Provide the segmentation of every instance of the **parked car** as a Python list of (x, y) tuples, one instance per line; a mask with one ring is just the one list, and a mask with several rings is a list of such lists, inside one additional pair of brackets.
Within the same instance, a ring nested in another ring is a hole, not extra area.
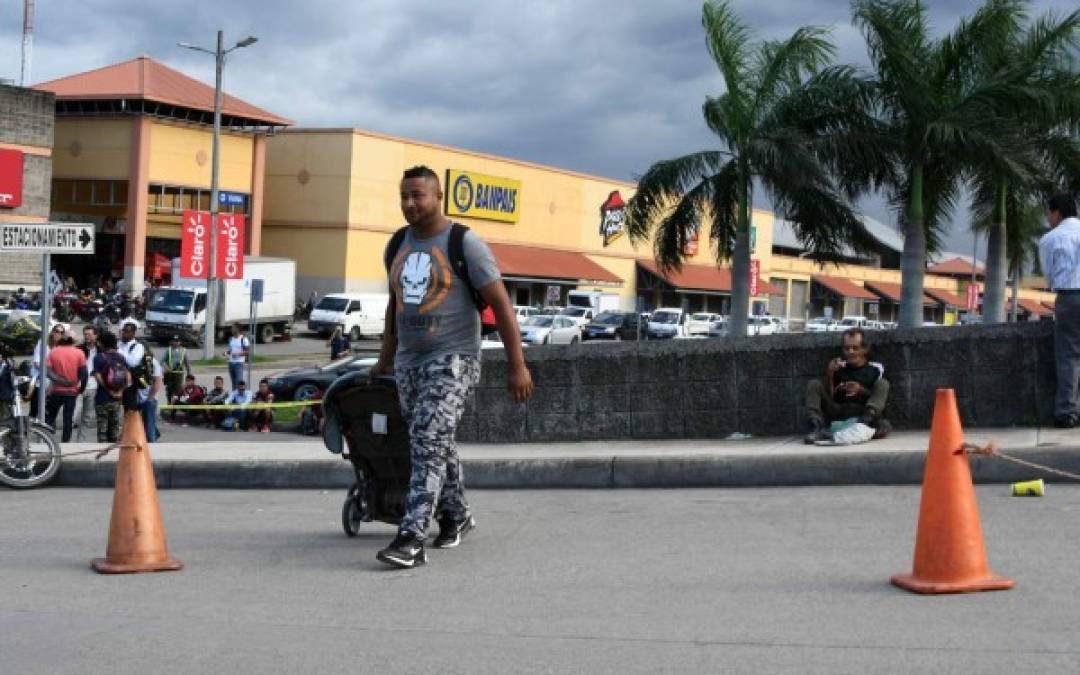
[(269, 386), (277, 401), (307, 400), (317, 391), (324, 391), (341, 375), (354, 372), (368, 372), (378, 360), (369, 356), (348, 355), (321, 366), (294, 369), (271, 375), (267, 378)]
[(575, 323), (579, 328), (592, 321), (595, 315), (594, 309), (585, 307), (573, 306), (569, 306), (562, 309), (557, 316), (565, 317)]
[(386, 309), (390, 297), (388, 293), (368, 293), (356, 294), (339, 293), (325, 295), (313, 309), (308, 321), (308, 329), (324, 337), (330, 335), (336, 327), (340, 327), (354, 342), (366, 337), (381, 335), (384, 328)]
[(833, 330), (842, 331), (852, 328), (867, 328), (869, 321), (868, 317), (857, 315), (851, 315), (842, 318)]
[(768, 315), (763, 318), (768, 319), (774, 325), (774, 333), (789, 333), (788, 319), (781, 317)]
[[(769, 317), (761, 316), (752, 316), (748, 317), (746, 335), (750, 336), (759, 335), (770, 335), (776, 332), (775, 324)], [(729, 334), (729, 321), (725, 320), (711, 324), (708, 334), (711, 337), (727, 337)]]
[(639, 336), (639, 324), (637, 314), (630, 312), (603, 312), (592, 321), (584, 326), (582, 330), (582, 340), (636, 340)]
[(530, 317), (540, 315), (542, 311), (537, 308), (529, 306), (524, 306), (514, 305), (514, 313), (520, 324), (524, 320)]
[(521, 326), (522, 342), (529, 344), (571, 344), (579, 342), (581, 338), (581, 327), (568, 316), (557, 315), (555, 316), (538, 316), (527, 319)]
[(647, 325), (647, 335), (651, 339), (673, 338), (677, 336), (685, 336), (687, 315), (681, 308), (660, 308), (651, 313)]
[(824, 317), (818, 317), (811, 320), (807, 323), (805, 328), (806, 332), (829, 332), (834, 330), (837, 323), (835, 320)]
[(705, 312), (692, 313), (686, 323), (686, 333), (690, 335), (707, 335), (710, 327), (713, 323), (724, 320), (721, 314)]

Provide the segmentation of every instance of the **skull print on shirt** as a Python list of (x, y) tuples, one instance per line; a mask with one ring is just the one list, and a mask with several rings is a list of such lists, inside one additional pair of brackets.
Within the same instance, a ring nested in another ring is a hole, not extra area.
[(395, 259), (391, 268), (391, 276), (398, 308), (403, 310), (407, 306), (414, 306), (420, 314), (427, 314), (439, 306), (445, 299), (453, 283), (453, 276), (446, 255), (439, 246), (432, 247), (430, 253), (413, 250), (406, 245)]

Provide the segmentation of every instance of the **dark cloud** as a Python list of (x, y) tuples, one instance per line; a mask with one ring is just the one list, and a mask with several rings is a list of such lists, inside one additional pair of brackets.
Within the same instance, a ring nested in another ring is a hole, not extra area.
[[(641, 173), (654, 161), (716, 144), (700, 117), (704, 96), (722, 92), (721, 80), (705, 49), (700, 24), (700, 2), (636, 0), (551, 0), (529, 3), (483, 0), (443, 3), (414, 0), (229, 0), (223, 1), (91, 0), (39, 3), (34, 51), (33, 81), (42, 81), (147, 54), (209, 83), (214, 79), (211, 57), (175, 47), (178, 40), (212, 46), (216, 29), (225, 28), (228, 44), (254, 33), (260, 42), (231, 56), (226, 72), (226, 88), (234, 94), (306, 126), (354, 126), (625, 179)], [(781, 38), (802, 24), (831, 25), (840, 61), (864, 62), (865, 52), (859, 33), (850, 25), (848, 3), (843, 0), (739, 0), (735, 5), (746, 23), (762, 38)], [(22, 3), (10, 2), (0, 8), (0, 41), (9, 46), (0, 62), (0, 77), (17, 77)], [(948, 27), (974, 4), (966, 0), (937, 0), (931, 3), (935, 26)], [(1034, 11), (1072, 9), (1073, 0), (1041, 0), (1033, 4)], [(867, 206), (878, 218), (889, 218), (879, 202)]]

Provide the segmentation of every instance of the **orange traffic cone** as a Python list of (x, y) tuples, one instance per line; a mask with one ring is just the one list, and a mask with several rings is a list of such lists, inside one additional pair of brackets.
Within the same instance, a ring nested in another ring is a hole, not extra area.
[(937, 389), (929, 449), (926, 461), (912, 575), (896, 575), (891, 578), (893, 584), (913, 592), (930, 594), (971, 592), (1010, 589), (1016, 584), (1013, 580), (993, 575), (988, 568), (981, 525), (967, 455), (960, 450), (964, 440), (954, 391), (950, 389)]
[(91, 564), (98, 573), (123, 573), (169, 571), (182, 569), (183, 563), (170, 557), (166, 547), (165, 534), (157, 498), (154, 474), (142, 420), (138, 412), (126, 412), (120, 456), (117, 466), (114, 496), (106, 555), (104, 559), (94, 559)]

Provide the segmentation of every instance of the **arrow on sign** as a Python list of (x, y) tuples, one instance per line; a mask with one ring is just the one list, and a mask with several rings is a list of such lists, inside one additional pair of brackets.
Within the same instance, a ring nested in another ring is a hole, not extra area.
[(86, 229), (82, 229), (79, 235), (79, 241), (82, 245), (82, 248), (85, 249), (93, 242), (93, 238)]

